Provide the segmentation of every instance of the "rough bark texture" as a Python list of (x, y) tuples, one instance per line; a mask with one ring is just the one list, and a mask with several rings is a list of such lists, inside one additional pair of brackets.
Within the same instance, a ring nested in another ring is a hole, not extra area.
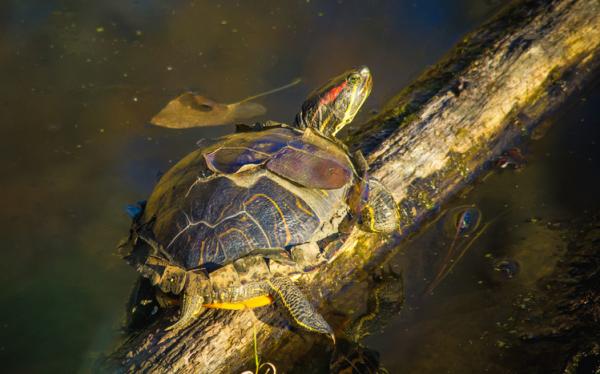
[[(346, 242), (339, 256), (322, 271), (306, 275), (303, 280), (310, 297), (339, 333), (345, 323), (339, 312), (360, 304), (353, 288), (368, 276), (369, 272), (380, 264), (402, 238), (412, 232), (445, 201), (468, 183), (509, 145), (527, 138), (534, 126), (559, 106), (564, 99), (589, 77), (598, 65), (600, 45), (600, 2), (596, 0), (557, 0), (553, 1), (520, 1), (509, 6), (499, 15), (465, 38), (440, 62), (388, 103), (381, 114), (351, 132), (348, 138), (352, 148), (364, 150), (373, 173), (393, 192), (401, 207), (402, 233), (389, 239), (354, 230)], [(330, 344), (323, 338), (285, 328), (285, 320), (275, 308), (263, 308), (254, 312), (209, 311), (183, 333), (165, 332), (164, 327), (170, 323), (165, 316), (141, 332), (127, 338), (104, 363), (112, 371), (175, 372), (239, 372), (252, 367), (247, 364), (253, 357), (253, 331), (256, 331), (260, 356), (277, 363), (280, 370), (286, 371), (316, 346), (326, 350)]]

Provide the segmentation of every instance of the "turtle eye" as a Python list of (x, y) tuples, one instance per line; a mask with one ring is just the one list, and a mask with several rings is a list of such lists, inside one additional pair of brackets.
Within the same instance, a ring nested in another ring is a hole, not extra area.
[(357, 84), (360, 80), (361, 77), (360, 76), (358, 73), (354, 73), (350, 75), (349, 75), (347, 79), (348, 84), (353, 85)]

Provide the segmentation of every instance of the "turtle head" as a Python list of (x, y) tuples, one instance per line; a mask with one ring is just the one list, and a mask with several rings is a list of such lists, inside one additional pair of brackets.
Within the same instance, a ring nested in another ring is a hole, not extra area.
[(320, 88), (310, 94), (303, 104), (301, 110), (296, 117), (296, 125), (302, 129), (309, 127), (314, 129), (326, 136), (331, 137), (335, 136), (342, 128), (352, 121), (355, 116), (371, 91), (372, 85), (372, 79), (370, 71), (365, 65), (351, 70), (350, 70), (332, 79)]

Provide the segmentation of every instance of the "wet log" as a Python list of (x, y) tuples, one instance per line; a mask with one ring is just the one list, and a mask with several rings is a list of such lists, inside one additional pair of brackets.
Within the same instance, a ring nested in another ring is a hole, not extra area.
[[(351, 148), (363, 150), (371, 167), (371, 174), (378, 178), (394, 193), (401, 210), (401, 233), (386, 238), (354, 229), (337, 258), (320, 271), (306, 275), (302, 280), (311, 299), (339, 333), (345, 323), (337, 312), (360, 305), (355, 287), (396, 248), (399, 242), (413, 232), (447, 200), (468, 184), (510, 145), (527, 140), (535, 126), (553, 113), (568, 96), (588, 81), (599, 65), (600, 37), (600, 2), (596, 0), (555, 0), (551, 1), (519, 1), (511, 4), (493, 19), (465, 37), (444, 59), (427, 71), (415, 82), (389, 101), (380, 114), (352, 130), (347, 139)], [(289, 329), (284, 319), (276, 309), (268, 307), (260, 310), (242, 312), (208, 311), (194, 324), (183, 332), (175, 333), (163, 330), (170, 322), (168, 313), (141, 331), (127, 337), (103, 363), (107, 370), (121, 372), (191, 372), (198, 373), (239, 372), (249, 369), (254, 356), (253, 336), (255, 332), (261, 359), (274, 362), (284, 372), (307, 360), (306, 355), (318, 348), (326, 351), (331, 344), (321, 337)]]

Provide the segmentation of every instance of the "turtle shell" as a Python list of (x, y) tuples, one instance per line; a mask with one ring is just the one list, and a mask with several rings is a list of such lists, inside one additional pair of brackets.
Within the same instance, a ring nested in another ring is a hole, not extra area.
[(347, 153), (336, 144), (308, 130), (304, 131), (288, 128), (275, 128), (268, 130), (234, 134), (205, 149), (196, 150), (180, 161), (162, 177), (149, 199), (143, 217), (144, 221), (154, 220), (153, 229), (155, 238), (178, 263), (186, 268), (202, 268), (211, 271), (228, 264), (256, 250), (275, 248), (289, 249), (299, 244), (316, 242), (337, 230), (337, 225), (348, 211), (347, 195), (355, 179), (355, 173)]

